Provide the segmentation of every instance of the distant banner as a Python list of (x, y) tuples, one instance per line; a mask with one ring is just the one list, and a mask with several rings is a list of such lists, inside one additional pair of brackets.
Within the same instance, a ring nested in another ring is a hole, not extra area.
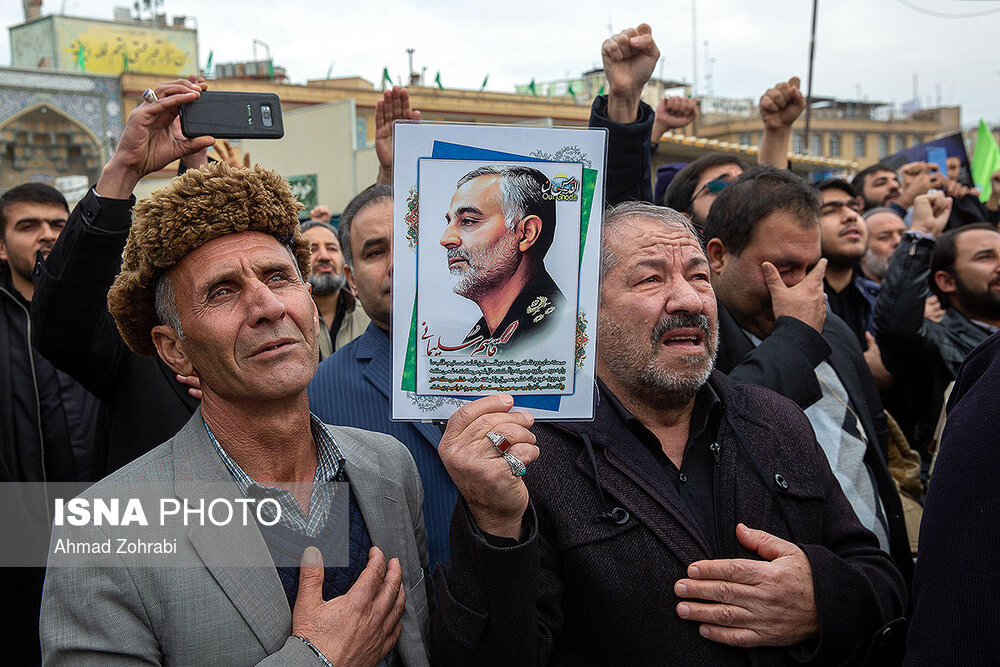
[(970, 163), (962, 134), (957, 133), (911, 147), (881, 160), (881, 163), (897, 170), (904, 165), (911, 162), (937, 162), (936, 156), (939, 152), (934, 149), (942, 149), (946, 152), (945, 158), (955, 157), (959, 158), (961, 164), (957, 181), (969, 187), (973, 186), (970, 170)]
[(288, 178), (293, 196), (304, 206), (304, 211), (308, 212), (313, 208), (318, 205), (318, 181), (315, 173), (310, 175), (292, 176)]

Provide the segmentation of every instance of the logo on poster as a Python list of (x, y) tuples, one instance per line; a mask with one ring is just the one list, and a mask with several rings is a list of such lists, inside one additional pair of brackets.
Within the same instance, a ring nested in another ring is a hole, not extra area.
[(563, 173), (559, 173), (551, 180), (546, 188), (543, 188), (542, 197), (548, 200), (573, 201), (577, 201), (580, 187), (578, 180)]

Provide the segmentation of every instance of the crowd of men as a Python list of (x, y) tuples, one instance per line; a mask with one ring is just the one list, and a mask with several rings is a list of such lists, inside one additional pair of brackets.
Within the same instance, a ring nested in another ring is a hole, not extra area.
[[(572, 665), (992, 664), (998, 652), (997, 568), (990, 566), (1000, 518), (1000, 471), (994, 454), (1000, 314), (1000, 171), (989, 201), (927, 163), (869, 167), (852, 178), (808, 183), (788, 169), (788, 141), (805, 103), (796, 77), (765, 92), (759, 105), (764, 129), (757, 166), (725, 153), (708, 154), (653, 181), (649, 157), (660, 135), (694, 120), (694, 100), (666, 98), (654, 110), (639, 99), (660, 55), (648, 25), (616, 33), (601, 46), (608, 92), (594, 100), (590, 125), (609, 134), (593, 421), (536, 423), (505, 394), (472, 400), (442, 424), (391, 421), (392, 345), (393, 121), (419, 121), (404, 89), (387, 90), (376, 111), (379, 179), (349, 202), (334, 227), (324, 206), (304, 222), (286, 181), (269, 169), (208, 160), (212, 137), (188, 139), (173, 132), (178, 110), (208, 87), (196, 77), (164, 83), (130, 115), (119, 144), (96, 184), (74, 209), (50, 186), (26, 183), (0, 196), (0, 383), (0, 481), (96, 481), (84, 498), (108, 497), (155, 482), (180, 498), (197, 497), (209, 481), (238, 497), (270, 498), (283, 509), (277, 523), (245, 531), (182, 530), (171, 536), (196, 567), (155, 568), (128, 554), (80, 567), (4, 571), (8, 646), (19, 664)], [(459, 181), (442, 236), (456, 293), (476, 302), (484, 314), (468, 335), (496, 335), (517, 322), (520, 345), (541, 329), (522, 322), (526, 296), (544, 292), (555, 313), (566, 304), (543, 264), (553, 237), (536, 169), (479, 168)], [(296, 554), (297, 566), (274, 562), (271, 553), (305, 539), (321, 542), (336, 530), (349, 535), (345, 563), (327, 564), (316, 547)], [(139, 180), (180, 158), (183, 173), (143, 201), (132, 194)], [(345, 514), (335, 514), (325, 484), (349, 482)], [(98, 542), (102, 528), (90, 525), (85, 539)], [(472, 211), (478, 226), (460, 224)]]

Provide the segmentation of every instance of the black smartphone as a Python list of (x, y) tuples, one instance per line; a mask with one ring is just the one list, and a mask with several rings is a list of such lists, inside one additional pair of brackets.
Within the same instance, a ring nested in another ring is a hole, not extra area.
[(279, 139), (283, 136), (283, 128), (280, 101), (277, 95), (270, 93), (259, 93), (206, 91), (194, 102), (181, 106), (179, 114), (182, 133), (188, 138), (211, 136), (218, 139), (241, 138)]

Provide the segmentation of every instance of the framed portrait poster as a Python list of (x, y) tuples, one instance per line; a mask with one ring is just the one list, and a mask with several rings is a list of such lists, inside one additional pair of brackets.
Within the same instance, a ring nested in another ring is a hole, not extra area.
[(393, 420), (447, 419), (464, 402), (502, 392), (514, 396), (515, 410), (527, 410), (540, 420), (593, 419), (594, 365), (607, 134), (605, 130), (532, 128), (438, 123), (397, 123), (394, 129), (393, 294)]

